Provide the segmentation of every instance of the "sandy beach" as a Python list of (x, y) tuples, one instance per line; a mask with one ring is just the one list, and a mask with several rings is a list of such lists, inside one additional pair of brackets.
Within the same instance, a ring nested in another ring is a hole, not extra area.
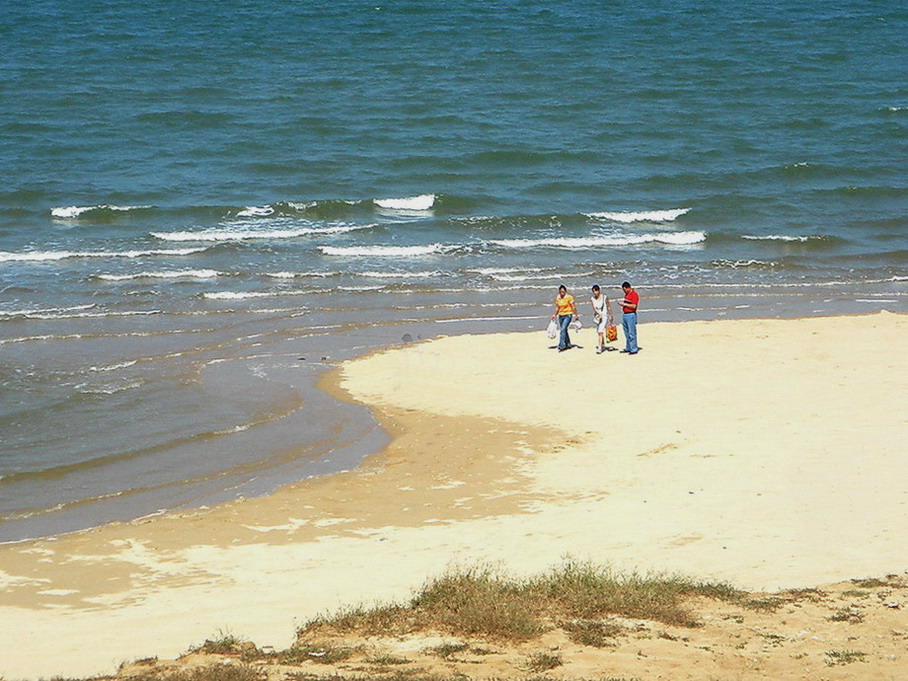
[(908, 571), (907, 418), (906, 413), (908, 317), (884, 312), (867, 316), (640, 324), (640, 354), (594, 353), (595, 335), (586, 329), (574, 340), (584, 347), (558, 354), (542, 332), (448, 337), (394, 348), (346, 363), (327, 379), (324, 388), (371, 406), (395, 440), (359, 469), (286, 487), (271, 496), (107, 526), (57, 538), (0, 546), (0, 677), (8, 679), (111, 673), (120, 663), (147, 656), (173, 657), (221, 630), (277, 647), (290, 645), (296, 627), (314, 615), (348, 605), (402, 598), (450, 565), (491, 562), (516, 575), (539, 571), (569, 556), (630, 570), (680, 572), (763, 592)]

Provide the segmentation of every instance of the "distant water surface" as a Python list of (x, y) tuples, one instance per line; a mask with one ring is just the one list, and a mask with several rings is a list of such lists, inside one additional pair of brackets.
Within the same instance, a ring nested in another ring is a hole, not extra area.
[(563, 281), (582, 299), (593, 282), (614, 294), (624, 278), (639, 286), (645, 321), (908, 311), (908, 4), (893, 1), (671, 2), (341, 2), (272, 3), (255, 0), (197, 3), (9, 2), (0, 15), (0, 408), (0, 542), (51, 534), (172, 509), (267, 492), (285, 482), (354, 466), (388, 439), (364, 409), (336, 402), (313, 387), (318, 377), (336, 362), (369, 349), (441, 334), (543, 328), (555, 287)]

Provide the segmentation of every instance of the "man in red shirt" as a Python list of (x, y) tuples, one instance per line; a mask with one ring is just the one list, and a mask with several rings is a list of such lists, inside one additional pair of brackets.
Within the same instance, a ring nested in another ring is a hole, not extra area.
[(636, 327), (637, 321), (637, 314), (639, 302), (639, 295), (631, 286), (629, 282), (625, 281), (622, 285), (624, 297), (619, 303), (622, 308), (622, 325), (626, 341), (626, 348), (620, 352), (632, 355), (638, 352)]

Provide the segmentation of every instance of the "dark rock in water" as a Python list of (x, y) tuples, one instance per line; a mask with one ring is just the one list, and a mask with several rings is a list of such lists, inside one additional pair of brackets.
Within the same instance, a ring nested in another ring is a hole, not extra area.
[(413, 342), (413, 338), (411, 334), (409, 333), (405, 333), (402, 337), (402, 341), (405, 343), (411, 343)]

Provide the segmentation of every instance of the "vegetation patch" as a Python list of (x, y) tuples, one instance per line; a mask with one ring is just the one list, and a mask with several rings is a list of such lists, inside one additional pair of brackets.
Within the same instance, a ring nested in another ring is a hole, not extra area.
[(784, 636), (779, 634), (765, 632), (758, 635), (764, 639), (767, 645), (776, 646), (782, 645), (788, 639)]
[(241, 649), (247, 644), (247, 642), (231, 633), (223, 631), (219, 631), (218, 635), (211, 639), (207, 639), (200, 645), (190, 649), (191, 652), (200, 652), (210, 654), (237, 655), (241, 653)]
[(853, 624), (857, 624), (864, 621), (864, 614), (859, 610), (852, 607), (846, 607), (837, 610), (830, 615), (828, 619), (835, 622), (847, 622)]
[(593, 647), (609, 647), (615, 645), (614, 638), (626, 632), (626, 628), (614, 623), (595, 620), (577, 620), (562, 623), (560, 628), (564, 629), (571, 641), (578, 644)]
[(406, 658), (390, 655), (380, 655), (372, 657), (366, 658), (366, 662), (370, 664), (381, 665), (398, 665), (409, 664), (411, 661)]
[(176, 670), (160, 673), (160, 672), (131, 677), (132, 681), (263, 681), (266, 677), (264, 671), (249, 665), (237, 664), (218, 664), (186, 670)]
[[(417, 671), (397, 670), (389, 674), (382, 674), (379, 678), (383, 681), (464, 681), (463, 677), (438, 675)], [(293, 681), (367, 681), (371, 677), (360, 674), (344, 674), (322, 675), (300, 672), (294, 672), (286, 675), (286, 679)]]
[(854, 662), (863, 661), (867, 653), (851, 650), (832, 650), (825, 653), (827, 657), (826, 662), (827, 666), (832, 666), (849, 664)]
[(457, 568), (429, 582), (406, 604), (382, 605), (372, 609), (354, 608), (336, 615), (314, 618), (297, 632), (302, 639), (323, 632), (354, 631), (366, 635), (411, 633), (420, 630), (438, 630), (461, 636), (477, 636), (508, 641), (525, 640), (538, 636), (559, 621), (601, 619), (610, 615), (659, 621), (670, 625), (696, 626), (697, 622), (683, 602), (689, 597), (696, 596), (738, 602), (744, 594), (725, 583), (701, 582), (678, 576), (622, 574), (587, 563), (567, 562), (556, 568), (525, 579), (506, 577), (490, 567)]
[(469, 648), (468, 643), (458, 642), (453, 642), (449, 643), (445, 643), (425, 649), (430, 653), (446, 659), (457, 653), (463, 652)]
[(538, 673), (550, 670), (561, 666), (563, 663), (561, 653), (537, 652), (528, 657), (524, 667), (528, 671), (532, 673)]
[(742, 606), (750, 610), (762, 612), (775, 612), (786, 603), (785, 599), (778, 597), (765, 597), (761, 598), (749, 598), (741, 601)]
[(851, 580), (852, 583), (861, 588), (868, 589), (875, 588), (886, 587), (891, 585), (889, 580), (874, 578), (867, 578), (865, 579), (855, 579)]

